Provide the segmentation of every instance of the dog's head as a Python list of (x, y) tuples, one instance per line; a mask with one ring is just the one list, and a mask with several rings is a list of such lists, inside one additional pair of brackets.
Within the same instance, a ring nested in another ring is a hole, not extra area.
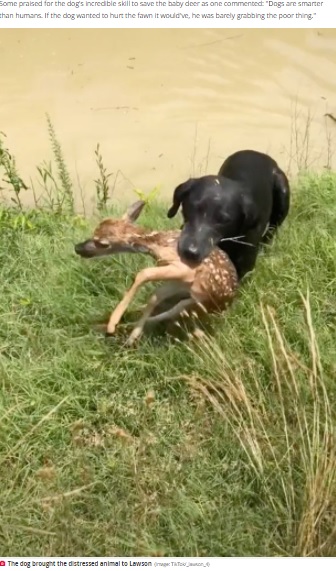
[(237, 232), (242, 235), (242, 229), (246, 230), (252, 222), (254, 214), (242, 195), (237, 190), (233, 181), (229, 181), (223, 177), (210, 175), (197, 178), (192, 178), (181, 184), (174, 190), (173, 203), (167, 214), (169, 218), (175, 217), (181, 205), (184, 222), (178, 244), (179, 255), (183, 259), (198, 263), (202, 261), (221, 240), (237, 237)]
[(81, 243), (75, 244), (75, 252), (83, 258), (89, 258), (118, 253), (139, 251), (139, 248), (135, 248), (132, 244), (132, 240), (137, 230), (134, 222), (139, 216), (145, 205), (145, 201), (136, 201), (120, 219), (107, 218), (100, 223), (94, 232), (93, 237)]

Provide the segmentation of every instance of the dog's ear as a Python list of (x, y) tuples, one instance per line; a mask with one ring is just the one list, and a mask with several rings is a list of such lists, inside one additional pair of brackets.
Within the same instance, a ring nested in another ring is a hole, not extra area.
[(258, 220), (258, 211), (253, 201), (245, 197), (244, 197), (242, 205), (243, 222), (244, 226), (244, 230), (248, 230), (252, 228), (257, 224)]
[(140, 201), (137, 201), (129, 207), (125, 214), (122, 216), (122, 220), (128, 221), (131, 222), (135, 222), (141, 213), (146, 203), (142, 200), (138, 200)]
[(190, 191), (194, 183), (194, 179), (191, 178), (187, 181), (183, 183), (176, 187), (174, 192), (173, 199), (173, 204), (169, 209), (167, 213), (168, 218), (173, 218), (177, 213), (181, 204)]

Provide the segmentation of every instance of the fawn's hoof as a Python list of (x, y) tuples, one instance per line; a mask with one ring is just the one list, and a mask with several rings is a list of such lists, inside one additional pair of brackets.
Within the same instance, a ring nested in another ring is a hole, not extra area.
[(138, 341), (139, 341), (141, 335), (140, 334), (136, 334), (134, 335), (130, 335), (127, 339), (125, 343), (126, 346), (130, 347), (134, 346), (134, 344)]
[(108, 324), (106, 330), (106, 336), (110, 336), (109, 337), (114, 335), (116, 330), (116, 326), (111, 324)]
[(115, 334), (113, 330), (113, 332), (107, 331), (105, 332), (105, 336), (106, 338), (113, 337)]

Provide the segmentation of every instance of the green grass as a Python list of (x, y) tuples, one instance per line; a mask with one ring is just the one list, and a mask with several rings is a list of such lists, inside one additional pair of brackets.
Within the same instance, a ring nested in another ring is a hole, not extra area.
[[(273, 245), (259, 257), (257, 271), (245, 284), (230, 313), (213, 319), (214, 334), (202, 345), (181, 343), (166, 335), (146, 335), (136, 349), (123, 349), (124, 324), (115, 339), (107, 340), (95, 330), (95, 324), (105, 319), (139, 268), (151, 262), (147, 258), (127, 256), (85, 262), (74, 254), (73, 244), (89, 235), (93, 224), (77, 216), (42, 211), (1, 210), (0, 273), (0, 426), (0, 549), (3, 556), (105, 556), (122, 555), (215, 556), (336, 555), (336, 452), (335, 448), (336, 372), (336, 177), (329, 173), (322, 176), (301, 176), (294, 190), (291, 213)], [(164, 205), (152, 204), (140, 220), (153, 227), (172, 226), (165, 216)], [(144, 292), (137, 297), (136, 308), (147, 298)]]
[[(2, 391), (0, 478), (4, 480), (0, 494), (1, 515), (0, 545), (3, 555), (240, 555), (335, 556), (336, 531), (335, 506), (336, 495), (335, 400), (335, 285), (336, 177), (328, 171), (323, 176), (301, 175), (294, 189), (291, 213), (273, 246), (260, 257), (256, 272), (246, 282), (235, 305), (227, 315), (212, 319), (213, 331), (203, 343), (185, 342), (157, 334), (144, 338), (137, 349), (127, 350), (122, 346), (127, 326), (121, 325), (115, 339), (107, 341), (96, 331), (97, 322), (104, 321), (140, 267), (151, 261), (132, 256), (86, 262), (75, 256), (72, 244), (91, 233), (93, 223), (74, 215), (73, 185), (52, 121), (46, 117), (56, 173), (51, 162), (43, 162), (38, 168), (40, 194), (32, 181), (36, 210), (25, 210), (21, 198), (26, 186), (19, 175), (16, 162), (0, 135), (0, 166), (4, 183), (12, 195), (13, 209), (3, 204), (0, 210), (1, 243), (0, 356)], [(101, 216), (108, 211), (114, 191), (98, 145), (95, 152), (99, 176), (95, 182), (97, 209)], [(156, 188), (146, 196), (147, 212), (141, 222), (152, 228), (171, 226), (165, 215), (165, 205), (155, 203)], [(137, 303), (145, 301), (146, 293), (142, 292)]]

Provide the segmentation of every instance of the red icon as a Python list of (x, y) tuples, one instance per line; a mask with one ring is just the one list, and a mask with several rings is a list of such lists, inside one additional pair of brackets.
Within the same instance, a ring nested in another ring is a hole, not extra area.
[(6, 564), (7, 563), (3, 560), (0, 560), (0, 566), (5, 566)]

